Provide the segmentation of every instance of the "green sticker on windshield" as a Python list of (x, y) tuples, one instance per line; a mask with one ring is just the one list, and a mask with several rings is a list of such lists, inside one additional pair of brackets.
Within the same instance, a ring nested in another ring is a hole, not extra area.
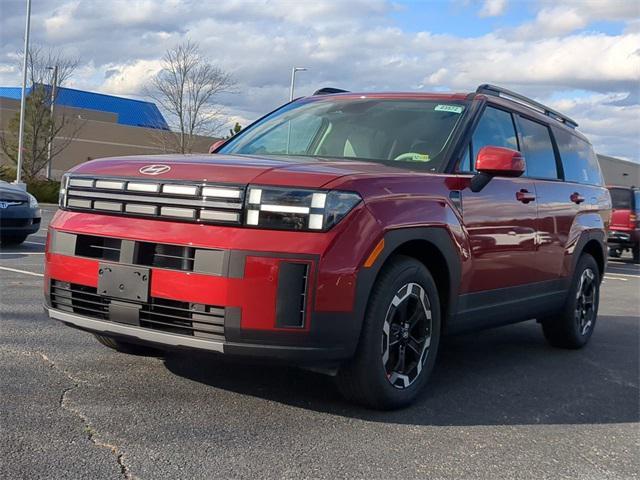
[(442, 111), (460, 114), (463, 110), (463, 107), (454, 105), (446, 105), (440, 104), (435, 107), (434, 111)]

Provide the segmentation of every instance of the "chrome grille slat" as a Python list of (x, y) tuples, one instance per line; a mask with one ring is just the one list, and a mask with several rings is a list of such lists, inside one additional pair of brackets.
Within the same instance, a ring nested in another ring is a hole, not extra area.
[(161, 197), (148, 195), (144, 196), (140, 195), (118, 194), (74, 189), (69, 189), (68, 193), (69, 197), (81, 197), (93, 199), (129, 200), (135, 203), (146, 203), (187, 206), (216, 208), (237, 209), (241, 209), (243, 204), (232, 202), (219, 202), (204, 200), (195, 200), (184, 198)]
[(68, 178), (64, 197), (60, 207), (64, 209), (86, 211), (110, 215), (165, 219), (176, 221), (227, 225), (232, 224), (237, 225), (241, 224), (246, 185), (166, 180), (153, 181), (139, 178), (103, 177), (73, 175)]

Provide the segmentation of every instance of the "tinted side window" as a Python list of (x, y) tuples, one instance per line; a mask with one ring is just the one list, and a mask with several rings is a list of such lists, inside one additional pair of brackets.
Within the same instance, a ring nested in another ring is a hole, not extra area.
[(566, 181), (588, 184), (602, 185), (603, 181), (601, 172), (596, 155), (591, 145), (580, 138), (566, 131), (554, 128), (554, 134), (560, 153)]
[(470, 157), (470, 144), (466, 146), (464, 155), (458, 167), (458, 171), (461, 172), (468, 172), (472, 171)]
[(521, 131), (523, 147), (523, 152), (525, 157), (526, 167), (525, 175), (532, 178), (553, 179), (558, 179), (557, 167), (553, 145), (551, 140), (549, 128), (545, 125), (520, 117), (518, 122)]
[(610, 190), (610, 194), (612, 202), (612, 207), (615, 209), (632, 209), (633, 203), (633, 193), (630, 189), (612, 188)]
[(473, 157), (475, 160), (481, 148), (485, 146), (493, 146), (504, 147), (518, 150), (518, 145), (517, 138), (513, 122), (512, 115), (508, 112), (491, 107), (487, 107), (483, 113), (474, 133), (472, 139)]

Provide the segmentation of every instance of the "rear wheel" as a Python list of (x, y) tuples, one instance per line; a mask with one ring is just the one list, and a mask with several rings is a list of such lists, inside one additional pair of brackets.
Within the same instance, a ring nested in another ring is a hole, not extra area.
[(610, 247), (609, 250), (609, 256), (613, 258), (619, 258), (621, 255), (621, 250), (617, 248)]
[(337, 377), (338, 386), (347, 399), (366, 406), (379, 409), (392, 409), (404, 407), (413, 402), (426, 383), (434, 366), (440, 337), (440, 309), (437, 289), (434, 280), (423, 264), (412, 258), (397, 255), (382, 271), (372, 290), (356, 355), (350, 362), (342, 366)]
[(580, 348), (587, 344), (594, 330), (597, 317), (599, 302), (600, 278), (598, 266), (594, 258), (588, 254), (583, 254), (577, 264), (572, 284), (563, 309), (560, 314), (547, 318), (542, 321), (543, 332), (548, 342), (555, 347), (575, 349)]
[(95, 338), (104, 346), (122, 353), (144, 356), (160, 356), (162, 351), (146, 346), (127, 342), (110, 337), (97, 334), (94, 334)]
[(632, 248), (633, 262), (636, 263), (640, 263), (640, 243), (638, 243)]

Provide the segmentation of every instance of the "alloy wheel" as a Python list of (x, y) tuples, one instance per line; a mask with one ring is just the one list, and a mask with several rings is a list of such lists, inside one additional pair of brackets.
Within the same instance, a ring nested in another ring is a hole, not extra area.
[(382, 361), (388, 381), (395, 387), (403, 390), (413, 384), (420, 374), (427, 358), (431, 341), (432, 317), (429, 299), (424, 289), (416, 283), (408, 283), (397, 291), (390, 304), (383, 324), (382, 345)]
[(576, 296), (575, 318), (581, 336), (586, 335), (592, 327), (596, 316), (597, 296), (598, 293), (597, 288), (596, 277), (593, 271), (589, 267), (583, 271), (580, 278)]

